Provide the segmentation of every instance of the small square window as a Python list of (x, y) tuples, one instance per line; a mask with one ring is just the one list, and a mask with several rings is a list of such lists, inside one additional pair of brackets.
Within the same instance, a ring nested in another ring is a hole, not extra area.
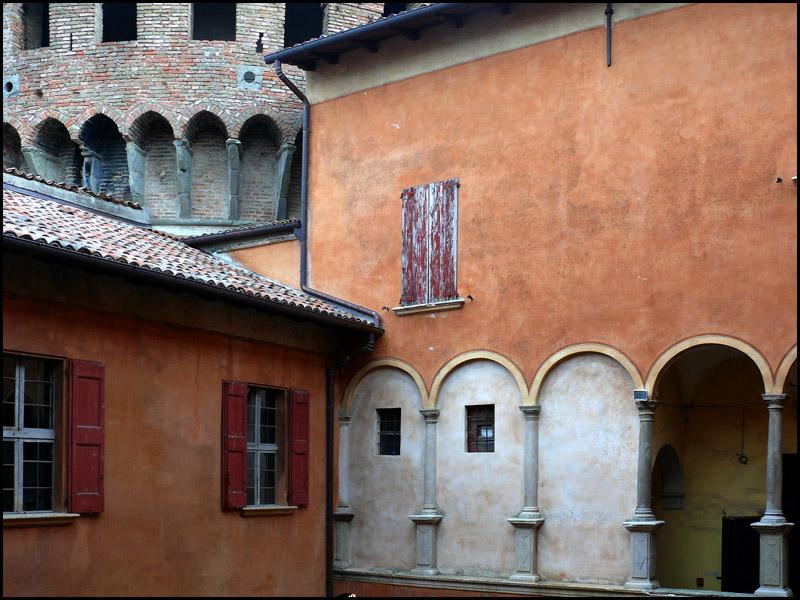
[(388, 409), (377, 409), (378, 423), (378, 455), (400, 456), (401, 408), (390, 408)]
[(494, 405), (466, 406), (467, 452), (494, 452), (495, 432)]

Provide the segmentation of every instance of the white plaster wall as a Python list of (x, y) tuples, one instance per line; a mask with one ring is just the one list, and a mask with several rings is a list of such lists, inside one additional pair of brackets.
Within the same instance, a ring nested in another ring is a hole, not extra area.
[(567, 359), (556, 366), (546, 377), (540, 395), (541, 410), (539, 456), (539, 503), (546, 520), (539, 533), (539, 568), (544, 579), (609, 583), (624, 583), (629, 573), (629, 534), (621, 523), (633, 515), (636, 502), (636, 473), (638, 449), (638, 416), (633, 399), (633, 384), (629, 375), (616, 361), (604, 355), (586, 354)]
[[(351, 403), (350, 446), (349, 466), (351, 503), (355, 516), (351, 524), (351, 564), (355, 567), (367, 567), (409, 570), (415, 567), (415, 528), (407, 516), (420, 511), (423, 494), (424, 420), (420, 413), (421, 401), (417, 387), (412, 378), (401, 371), (391, 368), (382, 368), (369, 373), (358, 386)], [(376, 438), (377, 424), (376, 408), (401, 408), (401, 454), (397, 456), (381, 456), (377, 454)]]
[[(518, 408), (523, 402), (512, 374), (499, 364), (486, 360), (467, 363), (452, 372), (441, 387), (438, 404), (440, 411), (437, 444), (437, 501), (445, 515), (439, 527), (438, 560), (440, 571), (451, 574), (509, 576), (516, 566), (513, 527), (505, 520), (523, 508), (523, 482), (524, 416)], [(465, 405), (495, 404), (495, 453), (466, 453)]]

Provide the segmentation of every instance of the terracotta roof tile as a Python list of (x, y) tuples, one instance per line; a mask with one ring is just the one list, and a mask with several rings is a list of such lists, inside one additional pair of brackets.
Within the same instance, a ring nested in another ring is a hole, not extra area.
[(373, 322), (362, 316), (345, 311), (333, 303), (322, 300), (189, 246), (172, 236), (52, 200), (42, 199), (3, 187), (3, 238), (17, 238), (52, 247), (65, 249), (136, 267), (221, 288), (247, 296), (253, 296), (277, 304), (298, 308), (339, 320), (374, 326)]
[(110, 195), (103, 193), (97, 193), (87, 188), (71, 184), (49, 180), (37, 175), (27, 173), (11, 167), (3, 167), (3, 172), (29, 180), (36, 181), (47, 185), (97, 198), (102, 200), (140, 210), (142, 209), (140, 204), (130, 201), (117, 199)]

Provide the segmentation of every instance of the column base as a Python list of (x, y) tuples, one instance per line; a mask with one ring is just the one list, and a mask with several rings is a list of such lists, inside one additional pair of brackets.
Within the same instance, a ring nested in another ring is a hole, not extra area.
[(333, 564), (333, 568), (343, 569), (350, 566), (350, 523), (354, 517), (354, 513), (347, 507), (339, 507), (333, 514), (335, 525), (335, 532), (336, 538), (334, 550), (335, 554)]
[(787, 587), (783, 588), (779, 588), (768, 586), (763, 586), (754, 591), (754, 595), (758, 596), (777, 597), (794, 597), (791, 589)]
[(623, 523), (623, 526), (631, 532), (631, 576), (625, 583), (625, 588), (640, 590), (653, 590), (661, 586), (655, 578), (655, 545), (654, 532), (655, 528), (665, 523), (665, 521), (653, 520), (641, 520), (633, 519)]
[(439, 573), (437, 566), (437, 548), (438, 526), (444, 515), (437, 511), (425, 512), (420, 514), (410, 515), (408, 518), (414, 522), (416, 526), (416, 566), (410, 573), (421, 575), (431, 576)]
[(515, 540), (517, 565), (515, 573), (511, 575), (509, 579), (515, 581), (521, 581), (534, 583), (543, 580), (538, 571), (537, 551), (538, 541), (538, 530), (545, 520), (538, 510), (526, 512), (523, 508), (523, 511), (507, 520), (515, 529)]
[(790, 597), (794, 595), (788, 585), (788, 545), (787, 534), (795, 524), (786, 522), (785, 518), (766, 515), (762, 520), (751, 525), (759, 534), (760, 539), (759, 548), (759, 587), (755, 592), (756, 596)]

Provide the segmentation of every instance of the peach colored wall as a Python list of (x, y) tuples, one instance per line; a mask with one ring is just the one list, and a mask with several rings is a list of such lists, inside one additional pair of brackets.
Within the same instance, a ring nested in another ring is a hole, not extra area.
[[(3, 530), (3, 595), (321, 595), (324, 590), (324, 359), (319, 355), (202, 331), (4, 295), (3, 349), (98, 361), (106, 365), (105, 511), (97, 517), (83, 516), (70, 525)], [(223, 512), (220, 507), (220, 451), (221, 383), (223, 379), (307, 389), (311, 392), (310, 505), (288, 516), (244, 518), (237, 512)]]
[(459, 178), (458, 291), (475, 298), (458, 311), (401, 318), (383, 311), (385, 331), (373, 355), (403, 358), (419, 370), (429, 387), (438, 368), (459, 352), (483, 348), (503, 353), (520, 366), (528, 382), (546, 357), (573, 342), (604, 342), (626, 353), (644, 374), (661, 352), (681, 339), (705, 333), (720, 333), (745, 339), (763, 353), (774, 369), (796, 338), (796, 187), (789, 178), (796, 173), (796, 5), (692, 5), (620, 23), (614, 27), (614, 65), (605, 67), (605, 29), (594, 29), (317, 104), (311, 110), (310, 210), (312, 286), (376, 309), (398, 305), (401, 289), (401, 190), (407, 186), (453, 177)]
[(277, 281), (296, 288), (300, 286), (299, 276), (300, 262), (300, 243), (296, 239), (282, 242), (262, 245), (249, 248), (235, 250), (227, 253), (232, 259), (249, 269), (267, 276)]

